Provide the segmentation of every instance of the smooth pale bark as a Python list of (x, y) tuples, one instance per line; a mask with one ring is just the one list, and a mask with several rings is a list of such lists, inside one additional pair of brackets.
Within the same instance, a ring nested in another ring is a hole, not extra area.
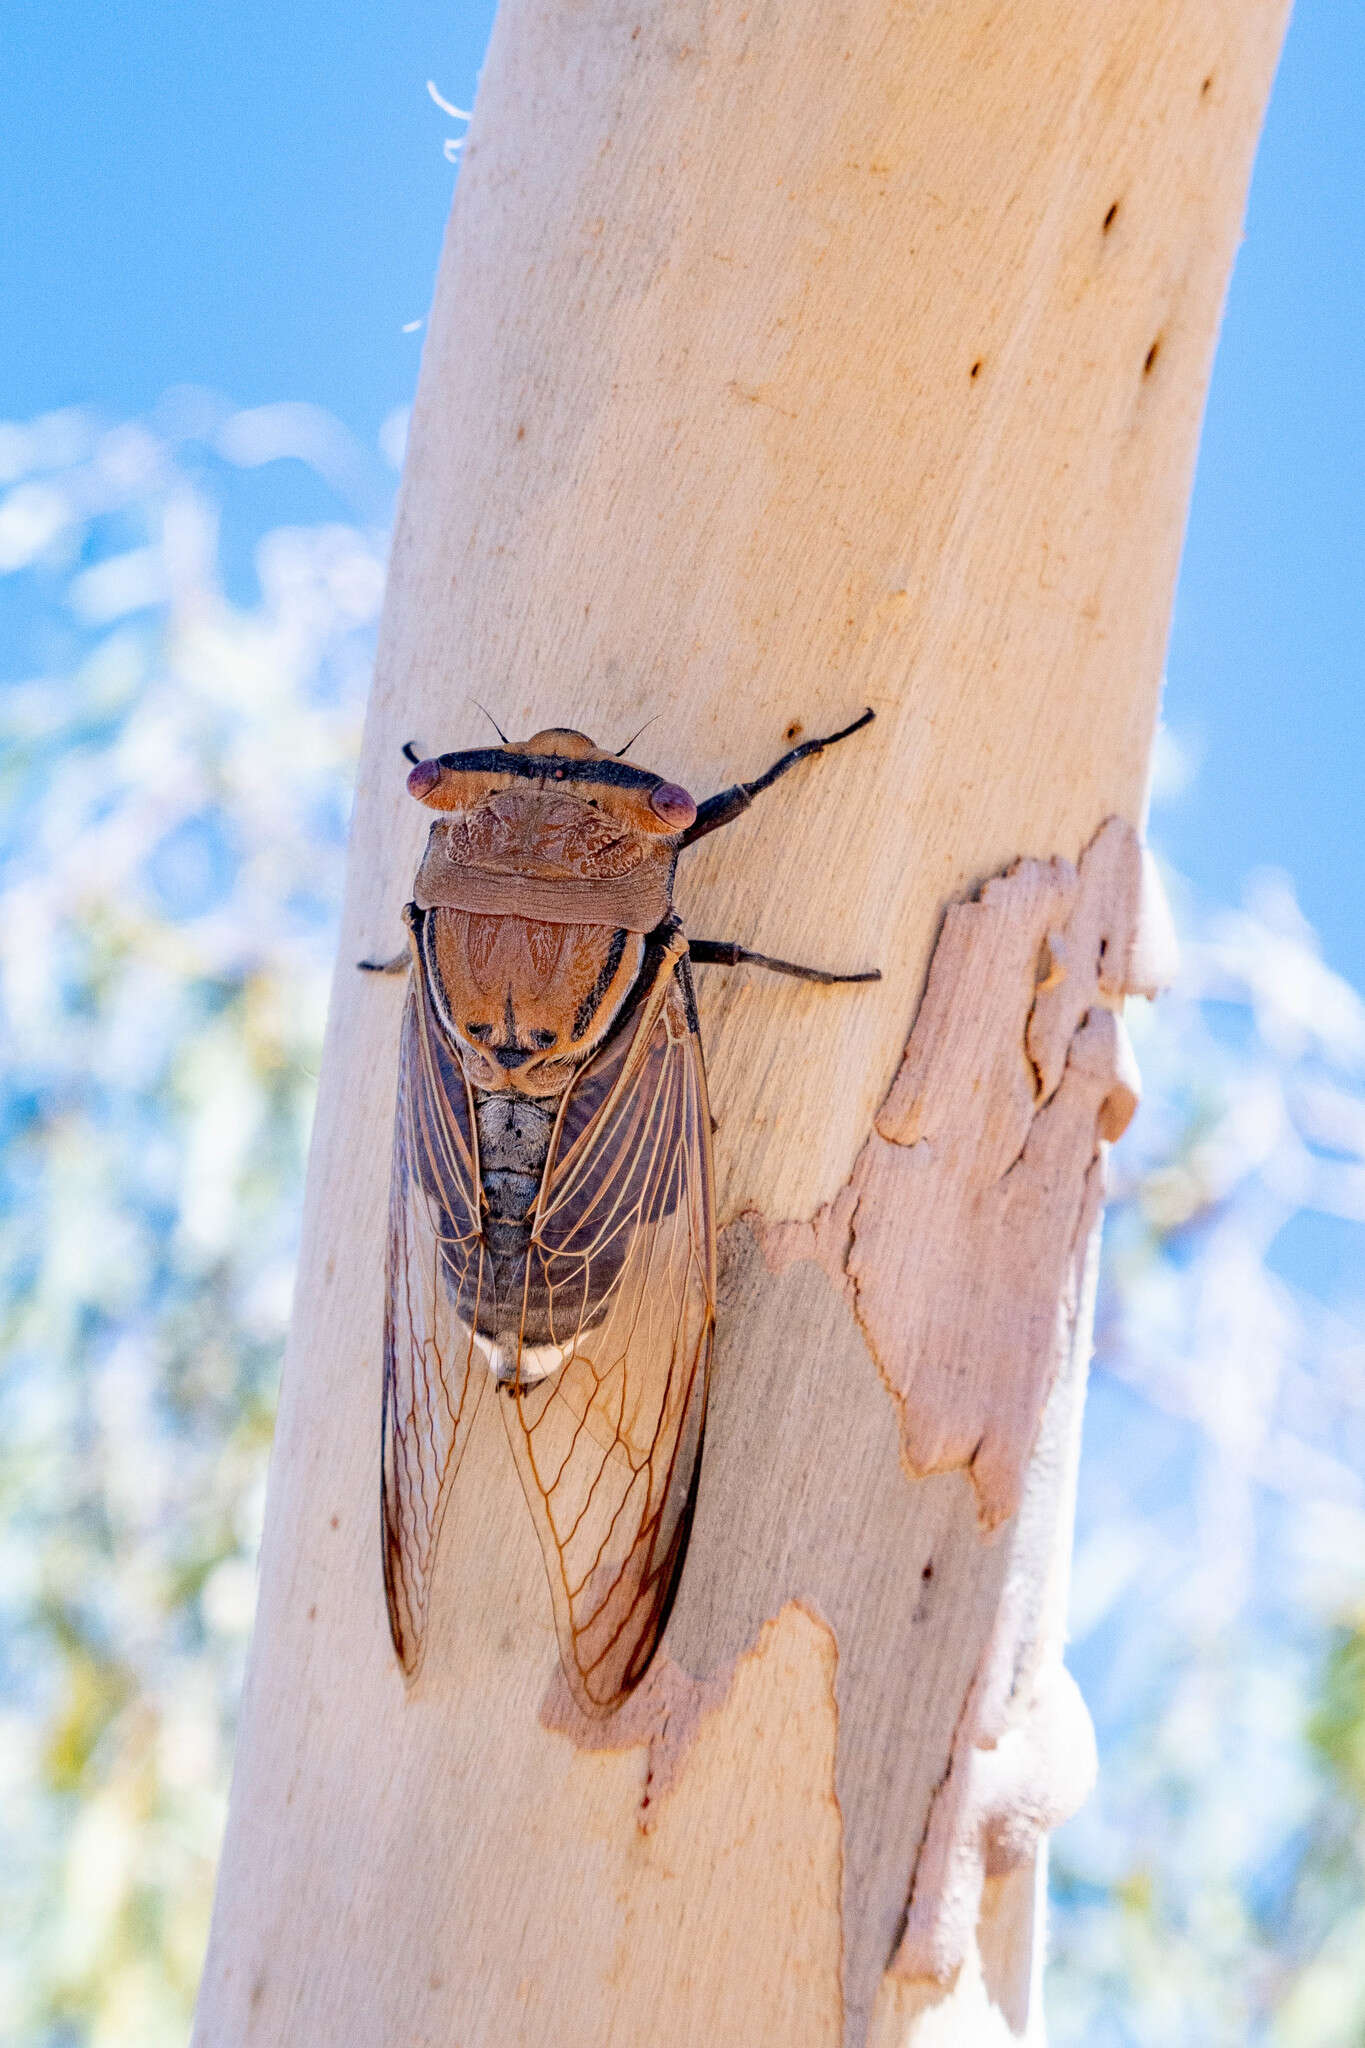
[[(1038, 2038), (1040, 1840), (1084, 1788), (1087, 1727), (1059, 1664), (1070, 1505), (1103, 1150), (1132, 1103), (1115, 1013), (1126, 987), (1145, 986), (1132, 829), (1140, 825), (1169, 609), (1212, 346), (1286, 8), (1283, 0), (949, 0), (617, 5), (505, 0), (489, 55), (444, 253), (412, 430), (362, 773), (229, 1826), (195, 2036), (201, 2048), (375, 2044), (966, 2044)], [(833, 990), (700, 969), (719, 1175), (722, 1286), (713, 1414), (696, 1529), (665, 1656), (619, 1724), (579, 1723), (560, 1685), (541, 1561), (492, 1403), (485, 1403), (446, 1524), (426, 1668), (406, 1692), (386, 1632), (376, 1517), (383, 1242), (400, 989), (354, 975), (356, 956), (393, 950), (425, 823), (404, 792), (400, 742), (450, 749), (487, 733), (475, 696), (515, 735), (568, 723), (613, 746), (654, 717), (634, 755), (704, 794), (873, 704), (876, 725), (786, 782), (688, 860), (679, 898), (690, 931), (836, 967), (882, 966), (878, 988)], [(943, 919), (1022, 855), (1032, 864)]]

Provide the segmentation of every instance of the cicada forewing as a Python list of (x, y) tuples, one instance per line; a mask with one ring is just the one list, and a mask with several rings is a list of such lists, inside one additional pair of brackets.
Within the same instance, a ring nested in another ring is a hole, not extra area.
[(446, 1502), (488, 1374), (487, 1349), (476, 1333), (486, 1258), (480, 1228), (479, 1177), (472, 1099), (463, 1070), (440, 1029), (420, 966), (413, 966), (402, 1026), (390, 1204), (384, 1346), (382, 1517), (384, 1578), (392, 1640), (406, 1675), (414, 1676), (423, 1655), (432, 1571)]
[(625, 1029), (608, 1040), (566, 1097), (551, 1148), (536, 1214), (528, 1271), (522, 1369), (499, 1402), (547, 1565), (564, 1673), (581, 1708), (596, 1715), (612, 1712), (645, 1673), (667, 1619), (691, 1520), (707, 1404), (714, 1314), (714, 1247), (710, 1115), (687, 966), (680, 936), (665, 950), (652, 982)]

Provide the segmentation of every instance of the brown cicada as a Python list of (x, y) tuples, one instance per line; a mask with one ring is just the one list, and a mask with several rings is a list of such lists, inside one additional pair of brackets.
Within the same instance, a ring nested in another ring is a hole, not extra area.
[(706, 1413), (713, 1328), (714, 1266), (711, 1124), (689, 962), (750, 963), (821, 983), (878, 978), (820, 973), (721, 942), (686, 940), (671, 905), (678, 853), (735, 816), (791, 766), (867, 724), (871, 710), (839, 733), (796, 746), (762, 776), (697, 804), (685, 790), (561, 728), (515, 743), (414, 760), (407, 787), (436, 817), (405, 914), (410, 947), (386, 968), (411, 971), (402, 1031), (391, 1186), (384, 1355), (382, 1482), (383, 1563), (391, 1633), (404, 1672), (415, 1675), (423, 1654), (431, 1580), (444, 1508), (484, 1385), (492, 1378), (546, 1563), (564, 1671), (577, 1702), (590, 1714), (610, 1713), (645, 1674), (668, 1615), (691, 1523)]

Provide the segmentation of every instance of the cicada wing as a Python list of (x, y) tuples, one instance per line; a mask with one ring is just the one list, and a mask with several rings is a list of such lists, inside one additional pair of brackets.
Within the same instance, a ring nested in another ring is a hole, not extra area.
[(432, 1571), (445, 1507), (488, 1371), (486, 1348), (475, 1332), (483, 1275), (483, 1245), (479, 1224), (479, 1177), (471, 1098), (465, 1077), (435, 1018), (419, 965), (413, 969), (402, 1028), (390, 1200), (385, 1321), (381, 1505), (384, 1575), (391, 1635), (405, 1674), (414, 1676), (423, 1656)]
[(500, 1404), (547, 1565), (564, 1672), (579, 1704), (592, 1715), (610, 1713), (643, 1677), (665, 1625), (689, 1531), (706, 1411), (713, 1329), (714, 1263), (710, 1121), (699, 1041), (680, 940), (667, 953), (634, 1025), (598, 1053), (567, 1098), (546, 1169), (531, 1251), (520, 1373)]

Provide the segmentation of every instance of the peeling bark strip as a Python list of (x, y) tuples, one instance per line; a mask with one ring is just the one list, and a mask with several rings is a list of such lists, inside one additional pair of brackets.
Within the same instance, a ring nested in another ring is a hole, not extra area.
[(935, 1791), (916, 1862), (909, 1908), (891, 1970), (895, 1982), (933, 1986), (938, 1996), (963, 1973), (981, 1976), (1002, 2011), (1017, 2007), (1021, 2032), (1030, 2005), (1028, 1976), (992, 1983), (991, 1907), (1012, 1890), (1015, 1910), (1045, 1869), (1039, 1854), (1047, 1834), (1078, 1809), (1090, 1791), (1096, 1766), (1094, 1737), (1086, 1706), (1062, 1662), (1067, 1590), (1066, 1554), (1060, 1539), (1069, 1530), (1098, 1263), (1099, 1231), (1090, 1237), (1072, 1339), (1045, 1407), (1018, 1515), (1003, 1546), (1010, 1556), (993, 1630), (964, 1703), (943, 1778)]
[(1096, 1771), (1095, 1739), (1089, 1713), (1074, 1681), (1059, 1659), (1048, 1663), (1015, 1724), (993, 1745), (966, 1742), (954, 1753), (953, 1770), (961, 1779), (949, 1798), (946, 1785), (936, 1801), (916, 1876), (915, 1892), (904, 1935), (890, 1967), (897, 1977), (947, 1984), (973, 1953), (986, 1883), (1028, 1867), (1047, 1834), (1078, 1811), (1092, 1790)]
[[(1156, 871), (1131, 825), (1111, 817), (1088, 844), (1079, 863), (1023, 859), (946, 914), (900, 1069), (846, 1187), (810, 1224), (754, 1225), (771, 1270), (810, 1260), (820, 1264), (850, 1304), (898, 1413), (902, 1464), (915, 1479), (965, 1470), (974, 1488), (979, 1529), (1008, 1535), (982, 1557), (996, 1556), (997, 1616), (948, 1747), (946, 1770), (917, 1817), (899, 1939), (885, 1957), (896, 1977), (948, 1985), (966, 1964), (986, 1970), (976, 1931), (989, 1884), (1032, 1867), (1043, 1836), (1081, 1805), (1094, 1779), (1094, 1744), (1088, 1713), (1062, 1662), (1065, 1590), (1058, 1539), (1067, 1522), (1087, 1352), (1107, 1147), (1128, 1126), (1140, 1082), (1118, 1006), (1127, 993), (1155, 994), (1174, 970), (1174, 937)], [(866, 1850), (849, 1822), (845, 1919), (856, 1949), (877, 1917)], [(1027, 2012), (1027, 1986), (989, 1982), (982, 1996)], [(849, 2011), (862, 2017), (868, 1980), (856, 1966), (845, 1973)], [(884, 1839), (874, 1863), (885, 1885), (891, 1866)]]
[(1111, 818), (1095, 836), (1079, 862), (1022, 860), (984, 885), (975, 901), (949, 907), (931, 964), (926, 992), (895, 1081), (845, 1189), (808, 1229), (782, 1225), (759, 1233), (771, 1262), (811, 1254), (851, 1285), (854, 1309), (900, 1414), (904, 1462), (916, 1476), (962, 1468), (971, 1474), (982, 1524), (993, 1530), (1015, 1513), (1044, 1402), (1076, 1321), (1078, 1274), (1104, 1192), (1100, 1144), (1119, 1137), (1137, 1105), (1138, 1079), (1124, 1025), (1112, 1007), (1127, 993), (1153, 993), (1165, 974), (1169, 923), (1133, 827)]

